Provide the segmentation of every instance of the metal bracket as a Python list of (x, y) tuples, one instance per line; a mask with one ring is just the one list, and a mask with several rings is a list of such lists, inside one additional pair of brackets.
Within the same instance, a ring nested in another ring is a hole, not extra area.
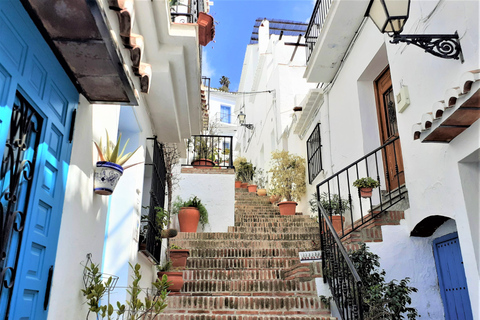
[(423, 49), (429, 53), (440, 58), (460, 60), (463, 64), (464, 60), (458, 34), (456, 31), (455, 34), (447, 35), (421, 35), (411, 34), (407, 35), (393, 34), (390, 43), (395, 44), (402, 42), (415, 45)]

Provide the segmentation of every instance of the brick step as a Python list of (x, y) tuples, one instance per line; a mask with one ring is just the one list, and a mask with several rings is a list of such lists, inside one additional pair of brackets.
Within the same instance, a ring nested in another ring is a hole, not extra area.
[(272, 241), (244, 240), (228, 240), (220, 241), (216, 240), (186, 239), (180, 239), (174, 238), (170, 239), (170, 243), (187, 249), (196, 248), (208, 249), (213, 248), (232, 248), (241, 249), (245, 248), (250, 249), (287, 249), (296, 248), (301, 251), (308, 251), (315, 250), (318, 245), (319, 241), (318, 239), (312, 240), (299, 240), (289, 241), (285, 240), (281, 241), (278, 240)]
[(280, 233), (240, 233), (201, 233), (179, 232), (175, 238), (175, 240), (179, 240), (183, 239), (188, 240), (259, 240), (263, 241), (274, 240), (280, 240), (278, 241), (287, 240), (287, 241), (294, 240), (303, 240), (316, 239), (320, 236), (316, 234), (306, 233), (286, 233), (288, 234)]
[(287, 258), (284, 257), (280, 258), (187, 258), (187, 269), (256, 269), (261, 268), (265, 269), (270, 268), (278, 269), (289, 268), (299, 263), (299, 258)]
[(171, 294), (167, 299), (168, 306), (165, 310), (166, 313), (201, 313), (207, 315), (221, 314), (244, 315), (254, 314), (261, 315), (267, 315), (267, 314), (280, 316), (295, 315), (329, 315), (330, 313), (321, 302), (319, 298), (315, 296), (304, 297), (300, 296), (292, 297), (266, 297), (260, 296), (256, 297), (246, 296), (183, 296), (181, 292), (180, 294)]
[(267, 280), (282, 279), (281, 270), (269, 269), (260, 269), (228, 270), (202, 269), (193, 270), (191, 269), (183, 270), (184, 281), (195, 280)]
[[(299, 230), (298, 226), (293, 226), (283, 225), (285, 226), (273, 227), (262, 227), (258, 226), (254, 227), (239, 226), (231, 227), (233, 226), (228, 227), (228, 232), (253, 233), (289, 233), (298, 232)], [(304, 225), (300, 231), (303, 233), (316, 234), (314, 233), (319, 232), (319, 228), (316, 224), (312, 226)]]
[(303, 215), (287, 216), (281, 216), (269, 217), (258, 215), (236, 215), (235, 220), (235, 222), (283, 222), (285, 223), (298, 222), (315, 223), (315, 220), (314, 220), (308, 216)]
[(196, 296), (200, 295), (217, 296), (223, 295), (238, 296), (311, 296), (315, 296), (316, 292), (314, 279), (310, 281), (286, 280), (240, 280), (186, 280), (180, 293), (182, 296), (189, 295)]
[(236, 313), (233, 311), (223, 314), (193, 314), (171, 313), (162, 313), (158, 314), (155, 318), (144, 318), (147, 320), (153, 319), (158, 320), (336, 320), (337, 318), (326, 315), (289, 315), (285, 316), (281, 315), (274, 315), (244, 314)]
[(302, 280), (306, 279), (309, 280), (309, 279), (322, 277), (322, 268), (321, 261), (317, 261), (309, 263), (300, 263), (288, 269), (281, 272), (282, 278), (286, 280), (298, 279)]
[(280, 212), (278, 208), (269, 206), (263, 206), (265, 207), (257, 206), (246, 206), (236, 205), (235, 208), (235, 213), (238, 214), (248, 214), (250, 215), (256, 213), (263, 213), (280, 214)]
[(201, 257), (206, 258), (233, 258), (266, 257), (298, 257), (298, 249), (295, 248), (291, 249), (254, 249), (246, 248), (242, 249), (224, 248), (221, 249), (215, 248), (213, 249), (190, 249), (190, 258), (197, 258)]
[(295, 222), (295, 221), (290, 222), (284, 221), (275, 221), (253, 222), (240, 222), (240, 221), (235, 223), (236, 228), (237, 227), (244, 227), (248, 228), (248, 227), (252, 228), (259, 227), (273, 227), (277, 228), (286, 227), (295, 227), (301, 229), (301, 228), (312, 227), (316, 227), (318, 230), (318, 223), (314, 222), (315, 221), (310, 222), (306, 221), (299, 221)]

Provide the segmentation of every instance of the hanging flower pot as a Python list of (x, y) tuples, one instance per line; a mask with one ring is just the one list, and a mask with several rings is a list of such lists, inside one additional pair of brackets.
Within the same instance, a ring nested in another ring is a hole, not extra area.
[(168, 291), (175, 292), (180, 292), (182, 288), (184, 283), (183, 276), (183, 272), (166, 272), (160, 271), (156, 273), (159, 278), (162, 278), (164, 274), (167, 275), (167, 280), (172, 282), (171, 286), (169, 286)]
[(178, 218), (181, 232), (196, 232), (198, 227), (198, 225), (200, 218), (200, 213), (198, 209), (194, 207), (183, 207), (179, 209)]
[(255, 193), (257, 190), (257, 185), (248, 185), (247, 188), (248, 188), (248, 192), (253, 193)]
[(111, 162), (103, 161), (97, 161), (94, 176), (94, 193), (101, 195), (111, 195), (113, 192), (117, 183), (122, 175), (124, 169), (119, 165)]
[(282, 215), (295, 215), (297, 203), (293, 201), (285, 201), (278, 203), (278, 204), (281, 216)]
[(370, 198), (372, 196), (372, 192), (373, 188), (359, 188), (361, 197), (364, 198)]

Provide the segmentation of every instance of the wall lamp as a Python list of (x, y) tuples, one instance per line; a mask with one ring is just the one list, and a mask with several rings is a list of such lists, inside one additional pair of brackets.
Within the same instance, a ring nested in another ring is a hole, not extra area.
[(382, 33), (386, 33), (393, 38), (390, 43), (398, 44), (400, 42), (415, 45), (423, 49), (427, 52), (441, 58), (461, 60), (462, 64), (464, 61), (458, 34), (444, 35), (439, 35), (435, 34), (429, 35), (418, 35), (414, 34), (406, 35), (400, 35), (409, 16), (410, 0), (371, 0), (366, 11), (365, 15), (371, 18), (374, 23)]
[(240, 125), (246, 127), (248, 129), (253, 130), (254, 128), (253, 124), (247, 124), (245, 123), (246, 119), (246, 116), (241, 110), (237, 117), (239, 121)]

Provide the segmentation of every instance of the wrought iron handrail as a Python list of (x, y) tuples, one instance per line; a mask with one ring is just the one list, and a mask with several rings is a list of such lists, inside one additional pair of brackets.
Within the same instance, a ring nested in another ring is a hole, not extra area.
[(217, 166), (215, 167), (233, 168), (233, 154), (232, 150), (233, 144), (233, 136), (209, 135), (195, 135), (187, 142), (187, 163), (183, 165), (192, 165), (202, 167), (210, 167)]
[(333, 0), (317, 0), (305, 35), (306, 42), (307, 48), (306, 52), (307, 56), (307, 62), (309, 61), (315, 45), (317, 41), (324, 24), (327, 15), (331, 4)]
[(343, 320), (363, 320), (362, 300), (361, 289), (362, 284), (361, 279), (352, 262), (330, 220), (327, 213), (320, 203), (317, 203), (319, 213), (319, 221), (322, 256), (322, 266), (324, 283), (328, 283), (334, 300)]
[[(341, 239), (342, 238), (366, 224), (383, 213), (389, 208), (400, 201), (405, 198), (406, 191), (401, 188), (401, 181), (400, 177), (403, 172), (399, 172), (399, 168), (398, 163), (401, 156), (397, 150), (396, 143), (400, 138), (396, 137), (377, 148), (318, 184), (316, 188), (317, 192), (317, 201), (324, 204), (325, 208), (330, 215), (339, 215), (342, 222), (348, 217), (352, 225), (348, 228), (345, 228), (342, 223), (341, 229), (337, 231)], [(357, 192), (358, 196), (356, 200), (353, 200), (351, 190), (353, 181), (361, 177), (359, 172), (362, 172), (362, 176), (374, 176), (381, 186), (376, 189), (374, 196), (376, 203), (370, 198), (365, 199), (361, 197), (359, 189)], [(389, 161), (383, 161), (386, 158), (387, 147), (394, 158), (394, 165), (390, 164)], [(390, 172), (394, 172), (396, 187), (392, 186), (390, 178)], [(385, 173), (384, 184), (380, 175), (380, 167), (383, 167)], [(381, 187), (386, 187), (385, 189), (390, 191), (383, 197)], [(364, 164), (364, 169), (359, 165)], [(379, 165), (379, 161), (383, 162)], [(369, 171), (373, 171), (372, 175)]]

